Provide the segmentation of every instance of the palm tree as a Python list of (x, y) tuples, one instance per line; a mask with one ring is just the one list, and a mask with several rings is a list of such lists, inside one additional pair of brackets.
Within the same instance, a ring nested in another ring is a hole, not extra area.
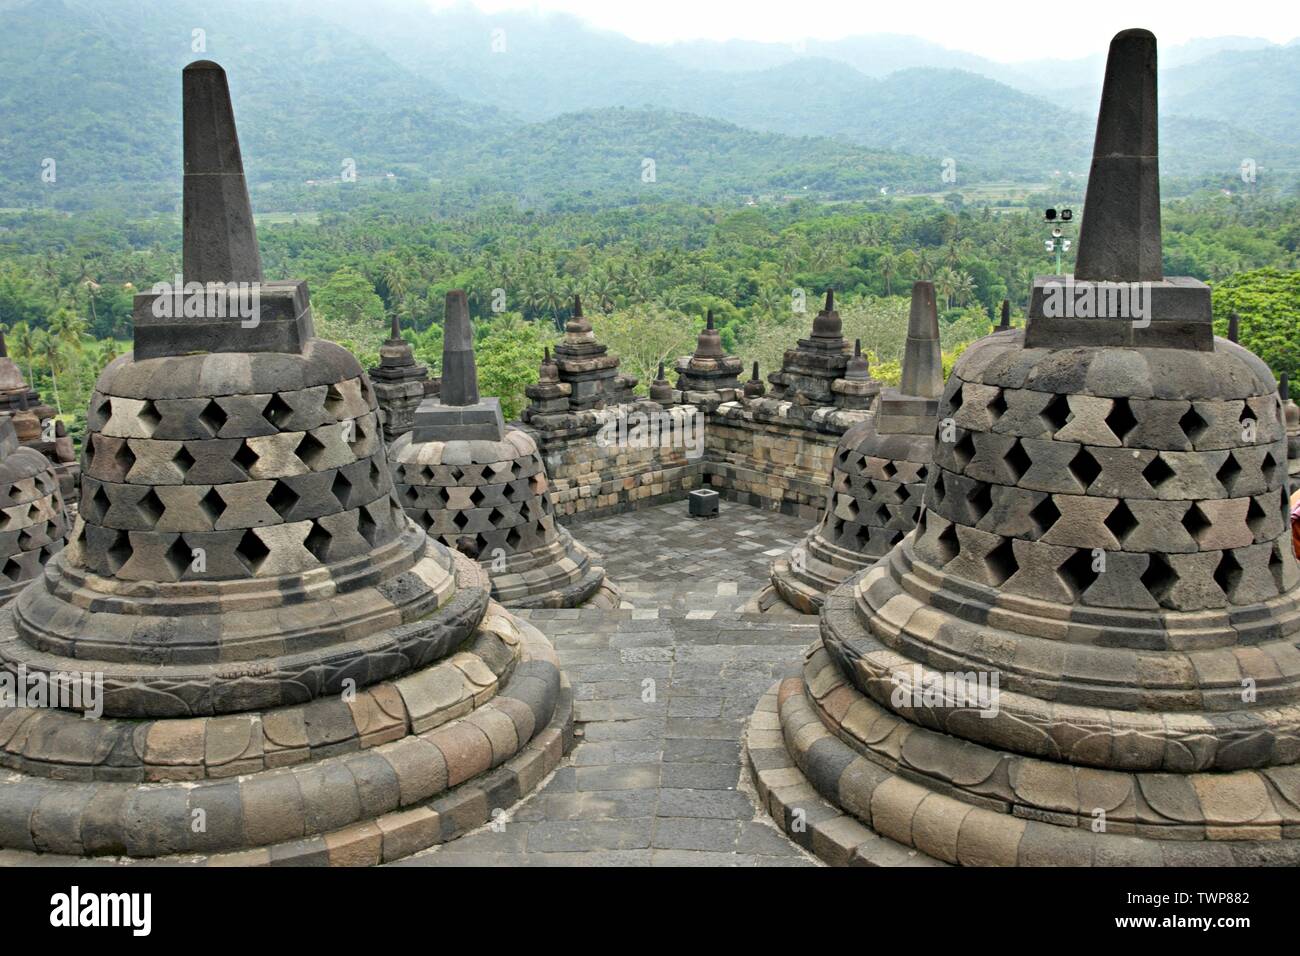
[(55, 336), (38, 330), (35, 335), (34, 349), (36, 357), (42, 360), (48, 369), (50, 375), (56, 410), (62, 417), (61, 403), (58, 390), (57, 373), (62, 370), (63, 362), (63, 343)]
[(896, 257), (892, 254), (886, 253), (879, 261), (879, 265), (881, 273), (886, 285), (886, 295), (892, 295), (892, 280), (897, 273), (898, 263)]
[(922, 280), (931, 280), (934, 276), (934, 265), (932, 256), (928, 249), (922, 248), (916, 255), (916, 268), (917, 276)]
[(34, 380), (33, 369), (33, 362), (36, 356), (35, 337), (32, 330), (25, 321), (20, 321), (13, 326), (7, 334), (7, 342), (8, 348), (16, 361), (26, 365), (27, 381), (31, 384)]
[(965, 270), (954, 273), (952, 293), (957, 304), (963, 306), (967, 304), (974, 298), (976, 289), (973, 277)]
[(936, 291), (944, 300), (948, 308), (952, 308), (952, 299), (957, 282), (956, 274), (950, 268), (944, 268), (935, 276), (934, 281)]

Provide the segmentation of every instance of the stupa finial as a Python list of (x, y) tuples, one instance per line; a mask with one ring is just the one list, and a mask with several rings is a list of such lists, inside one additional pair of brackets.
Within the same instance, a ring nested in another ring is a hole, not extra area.
[(446, 296), (440, 402), (447, 406), (465, 406), (478, 404), (480, 400), (471, 326), (466, 295), (463, 290), (452, 290)]

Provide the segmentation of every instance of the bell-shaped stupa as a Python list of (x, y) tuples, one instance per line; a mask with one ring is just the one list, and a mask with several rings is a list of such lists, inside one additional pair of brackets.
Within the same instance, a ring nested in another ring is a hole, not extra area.
[[(544, 463), (532, 436), (504, 425), (498, 399), (479, 397), (470, 323), (465, 292), (454, 291), (447, 294), (441, 399), (426, 399), (416, 411), (413, 431), (395, 441), (391, 449), (398, 494), (408, 514), (434, 538), (474, 556), (491, 576), (493, 598), (508, 606), (562, 608), (589, 605), (616, 609), (619, 596), (591, 555), (555, 520)], [(548, 354), (542, 365), (544, 379), (556, 380)]]
[[(924, 281), (914, 284), (900, 387), (882, 390), (875, 416), (846, 430), (838, 445), (823, 520), (790, 554), (774, 562), (771, 573), (772, 586), (785, 602), (806, 614), (818, 613), (826, 595), (850, 576), (872, 564), (915, 527), (934, 450), (934, 422), (943, 385), (938, 318), (933, 283)], [(858, 342), (847, 374), (866, 377), (866, 368)]]
[(184, 69), (184, 290), (157, 288), (135, 300), (136, 351), (111, 363), (99, 378), (89, 408), (80, 518), (70, 542), (0, 616), (0, 665), (46, 687), (45, 696), (0, 716), (0, 847), (32, 853), (220, 863), (378, 863), (454, 837), (520, 796), (554, 766), (563, 749), (570, 710), (554, 651), (544, 637), (491, 601), (488, 579), (478, 564), (450, 551), (407, 518), (395, 496), (370, 381), (349, 351), (315, 337), (305, 283), (263, 281), (225, 72), (205, 60)]
[[(1111, 42), (1076, 275), (1036, 279), (1025, 330), (1002, 331), (971, 346), (955, 365), (941, 399), (935, 457), (918, 528), (878, 563), (828, 596), (802, 678), (785, 681), (763, 702), (749, 743), (760, 791), (775, 813), (803, 806), (811, 845), (829, 836), (841, 860), (931, 862), (970, 865), (1295, 865), (1300, 862), (1300, 695), (1300, 590), (1286, 522), (1285, 437), (1274, 377), (1259, 357), (1211, 332), (1209, 287), (1191, 278), (1162, 278), (1156, 160), (1156, 42), (1150, 32), (1129, 29)], [(813, 802), (800, 776), (823, 798)]]
[(40, 574), (45, 564), (63, 548), (70, 524), (60, 489), (59, 480), (50, 461), (38, 451), (21, 445), (12, 422), (6, 418), (0, 418), (0, 606), (7, 604), (27, 583)]

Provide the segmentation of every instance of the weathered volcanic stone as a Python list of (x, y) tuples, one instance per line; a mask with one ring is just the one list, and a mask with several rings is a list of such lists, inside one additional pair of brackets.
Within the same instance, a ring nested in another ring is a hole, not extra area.
[(81, 471), (72, 440), (54, 408), (42, 402), (38, 393), (28, 385), (18, 365), (9, 357), (3, 331), (0, 329), (0, 414), (11, 421), (20, 445), (37, 450), (48, 459), (58, 480), (64, 503), (73, 508), (79, 500), (79, 484)]
[[(883, 391), (874, 417), (847, 430), (837, 448), (823, 520), (788, 556), (775, 561), (771, 570), (772, 586), (784, 601), (804, 613), (817, 613), (830, 591), (886, 553), (915, 526), (933, 457), (935, 420), (943, 382), (937, 310), (933, 285), (927, 281), (914, 284), (900, 388)], [(857, 342), (847, 377), (864, 379), (868, 373)]]
[(390, 443), (413, 427), (415, 410), (425, 396), (429, 378), (427, 366), (416, 362), (410, 344), (401, 336), (398, 320), (394, 315), (389, 339), (380, 346), (380, 363), (369, 371), (370, 376), (382, 415), (385, 440)]
[(677, 389), (685, 395), (685, 401), (711, 403), (734, 400), (738, 395), (740, 386), (738, 379), (742, 366), (740, 358), (726, 355), (723, 350), (720, 335), (714, 325), (713, 312), (708, 310), (705, 329), (699, 335), (695, 352), (678, 360), (676, 367), (678, 375)]
[[(445, 364), (444, 387), (477, 401), (471, 406), (442, 406), (429, 399), (417, 410), (415, 428), (392, 446), (396, 492), (408, 515), (436, 539), (477, 559), (491, 575), (493, 597), (512, 607), (573, 607), (591, 601), (606, 607), (618, 607), (617, 592), (606, 582), (604, 570), (592, 564), (590, 554), (556, 523), (550, 499), (546, 470), (534, 439), (518, 429), (506, 430), (496, 398), (479, 399), (476, 388), (467, 390), (463, 380), (477, 381), (472, 339), (456, 332), (461, 358)], [(547, 351), (542, 370), (545, 384), (554, 386), (558, 376)], [(466, 312), (453, 321), (453, 297), (463, 298), (463, 293), (448, 293), (448, 320), (469, 326)]]
[[(1300, 864), (1300, 654), (1300, 580), (1288, 533), (1283, 414), (1272, 373), (1260, 359), (1227, 339), (1214, 338), (1187, 313), (1187, 336), (1158, 331), (1119, 347), (1086, 335), (1031, 335), (1042, 313), (1032, 301), (1026, 331), (1001, 331), (971, 345), (957, 361), (940, 400), (938, 438), (917, 528), (879, 561), (825, 597), (820, 639), (807, 656), (803, 677), (781, 684), (776, 705), (788, 759), (818, 794), (884, 839), (946, 862), (968, 865), (1141, 865), (1197, 857), (1231, 863)], [(1126, 31), (1113, 44), (1084, 221), (1094, 257), (1086, 274), (1119, 284), (1159, 278), (1158, 220), (1152, 220), (1155, 177), (1155, 41), (1144, 31)], [(1202, 292), (1184, 283), (1179, 295), (1195, 301)], [(1135, 208), (1116, 209), (1116, 195)]]
[(35, 449), (21, 446), (12, 422), (0, 417), (0, 606), (6, 604), (32, 579), (41, 573), (44, 564), (63, 548), (71, 522), (65, 509), (57, 477), (49, 460)]
[(498, 398), (479, 398), (472, 332), (465, 293), (461, 290), (453, 290), (446, 295), (446, 326), (444, 331), (443, 372), (439, 398), (425, 398), (415, 410), (413, 427), (414, 441), (421, 444), (429, 442), (501, 441), (505, 427)]
[[(13, 447), (13, 431), (0, 422), (0, 484), (23, 512), (4, 515), (27, 562), (30, 582), (0, 615), (0, 667), (41, 680), (57, 692), (47, 708), (32, 700), (4, 716), (0, 745), (0, 848), (7, 863), (24, 852), (141, 858), (233, 863), (306, 862), (377, 863), (455, 836), (426, 805), (453, 802), (472, 809), (458, 817), (464, 827), (484, 824), (491, 809), (481, 772), (493, 766), (492, 793), (518, 796), (549, 771), (564, 748), (571, 705), (550, 643), (491, 601), (488, 578), (476, 563), (449, 551), (406, 516), (395, 496), (373, 389), (353, 355), (312, 336), (305, 284), (283, 284), (297, 320), (243, 329), (207, 315), (179, 315), (170, 326), (137, 327), (137, 350), (110, 363), (97, 382), (88, 410), (81, 511), (72, 539), (36, 574), (61, 525), (57, 489), (42, 455)], [(224, 75), (213, 63), (186, 69), (186, 267), (214, 283), (253, 276), (256, 253)], [(533, 710), (526, 732), (467, 732), (471, 727), (505, 728), (523, 705)], [(219, 328), (231, 339), (200, 349)], [(206, 814), (206, 828), (193, 827), (196, 809)]]

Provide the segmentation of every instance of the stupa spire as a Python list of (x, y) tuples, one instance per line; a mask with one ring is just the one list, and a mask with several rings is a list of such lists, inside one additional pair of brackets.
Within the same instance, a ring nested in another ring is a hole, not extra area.
[(1011, 329), (1011, 316), (1010, 303), (1008, 299), (1003, 299), (1001, 305), (1000, 323), (996, 331), (1005, 331)]
[(1238, 313), (1234, 311), (1229, 314), (1227, 334), (1228, 340), (1234, 343), (1239, 342), (1240, 317)]
[(1077, 252), (1075, 278), (1080, 280), (1157, 281), (1163, 277), (1158, 172), (1156, 38), (1144, 29), (1129, 29), (1117, 34), (1110, 44)]
[(466, 294), (463, 290), (453, 290), (446, 294), (442, 367), (441, 404), (447, 406), (466, 406), (478, 404), (480, 400), (472, 334)]
[(203, 60), (189, 64), (183, 71), (183, 276), (187, 282), (262, 282), (263, 272), (225, 70), (213, 61)]
[(939, 337), (939, 329), (935, 289), (932, 282), (923, 280), (915, 283), (913, 287), (907, 335), (899, 391), (903, 394), (937, 399), (943, 392), (942, 360)]

